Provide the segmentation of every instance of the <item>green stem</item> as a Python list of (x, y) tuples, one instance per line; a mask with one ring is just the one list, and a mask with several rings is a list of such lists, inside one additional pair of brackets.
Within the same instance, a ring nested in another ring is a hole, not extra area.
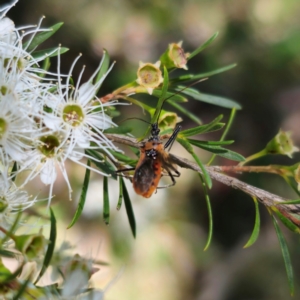
[(137, 86), (137, 84), (134, 80), (133, 82), (126, 84), (123, 86), (119, 88), (112, 92), (113, 95), (118, 95), (122, 93), (124, 91), (130, 88)]
[(247, 163), (253, 160), (257, 159), (266, 155), (267, 153), (268, 155), (268, 151), (265, 149), (262, 150), (248, 157), (243, 161), (239, 163), (239, 166), (242, 166)]

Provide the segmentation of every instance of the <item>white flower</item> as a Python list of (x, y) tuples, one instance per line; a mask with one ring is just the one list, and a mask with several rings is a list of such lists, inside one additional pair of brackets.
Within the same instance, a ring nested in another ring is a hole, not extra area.
[[(30, 54), (36, 49), (32, 49), (29, 53), (28, 50), (36, 34), (40, 32), (48, 31), (51, 29), (41, 29), (41, 26), (43, 18), (41, 18), (38, 25), (32, 25), (17, 29), (15, 27), (13, 21), (6, 17), (1, 19), (0, 20), (0, 53), (1, 63), (3, 64), (4, 68), (9, 70), (8, 74), (12, 71), (13, 77), (19, 84), (21, 81), (24, 86), (23, 90), (34, 87), (45, 86), (49, 86), (49, 84), (44, 83), (55, 78), (41, 78), (40, 74), (47, 75), (53, 75), (57, 77), (56, 75), (39, 68), (39, 62), (43, 60), (58, 50), (56, 49), (49, 53), (35, 58)], [(27, 37), (25, 46), (23, 42), (24, 37)], [(50, 84), (51, 88), (54, 84)]]
[[(69, 84), (63, 85), (59, 79), (58, 84), (58, 93), (54, 95), (50, 95), (49, 100), (44, 103), (52, 110), (44, 118), (44, 122), (46, 126), (53, 130), (65, 130), (69, 138), (70, 147), (77, 147), (87, 149), (101, 149), (113, 159), (109, 150), (119, 151), (111, 141), (107, 139), (103, 133), (104, 130), (115, 125), (107, 114), (105, 114), (105, 106), (114, 105), (117, 103), (113, 102), (103, 104), (96, 96), (97, 91), (105, 78), (112, 67), (108, 71), (97, 83), (93, 84), (92, 82), (98, 73), (103, 63), (103, 59), (95, 72), (91, 77), (89, 81), (84, 83), (79, 87), (84, 68), (82, 70), (76, 88)], [(70, 78), (75, 64), (80, 55), (73, 64), (67, 78), (67, 82), (70, 82)], [(58, 63), (58, 74), (60, 74), (60, 68), (59, 70), (60, 60)]]
[(3, 151), (13, 159), (11, 160), (20, 161), (26, 158), (26, 154), (25, 151), (31, 149), (31, 134), (37, 131), (36, 125), (32, 118), (28, 115), (19, 103), (12, 93), (4, 94), (3, 96), (0, 92), (0, 139), (1, 151)]
[[(59, 169), (67, 184), (70, 198), (71, 199), (72, 190), (65, 165), (66, 160), (69, 159), (87, 168), (89, 167), (79, 161), (84, 157), (91, 158), (82, 151), (84, 150), (71, 147), (65, 132), (61, 131), (59, 132), (52, 132), (39, 137), (33, 150), (27, 152), (27, 157), (20, 164), (19, 172), (26, 170), (30, 171), (23, 183), (23, 185), (37, 176), (40, 176), (41, 181), (46, 185), (50, 185), (49, 190), (49, 195), (48, 199), (49, 205), (53, 194), (53, 187), (57, 177), (57, 169)], [(102, 175), (108, 175), (96, 169), (90, 167), (88, 168)], [(92, 159), (95, 161), (101, 162), (94, 158)]]
[(1, 226), (8, 230), (9, 230), (15, 219), (18, 212), (32, 206), (35, 203), (36, 199), (31, 199), (26, 191), (20, 190), (14, 183), (14, 182), (8, 179), (7, 175), (1, 172), (0, 179), (0, 218)]
[(5, 42), (10, 44), (15, 42), (16, 40), (15, 26), (13, 21), (6, 17), (1, 19), (0, 20), (0, 42)]

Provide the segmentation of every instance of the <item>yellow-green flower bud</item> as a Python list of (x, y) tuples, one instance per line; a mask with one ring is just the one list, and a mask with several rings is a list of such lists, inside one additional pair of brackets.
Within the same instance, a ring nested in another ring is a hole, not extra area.
[(151, 95), (153, 91), (153, 89), (158, 87), (163, 81), (162, 73), (160, 69), (159, 70), (160, 65), (160, 61), (159, 61), (154, 64), (150, 63), (146, 63), (140, 62), (139, 64), (139, 68), (137, 72), (137, 78), (136, 82), (140, 85), (146, 88), (149, 94)]
[(293, 141), (291, 138), (291, 132), (285, 132), (281, 130), (280, 130), (278, 134), (267, 144), (266, 149), (267, 153), (270, 154), (280, 154), (289, 156), (291, 158), (293, 153), (299, 151), (299, 148), (294, 146)]
[(29, 261), (44, 253), (45, 247), (46, 246), (48, 242), (42, 234), (33, 234), (31, 235), (25, 235), (15, 236), (14, 239), (16, 247), (21, 253), (25, 254)]
[(165, 65), (167, 69), (174, 68), (182, 68), (186, 70), (187, 70), (187, 65), (186, 67), (187, 62), (187, 58), (188, 54), (184, 52), (183, 48), (181, 47), (182, 45), (182, 40), (181, 42), (169, 44), (168, 49), (164, 52), (160, 58), (160, 62), (161, 61), (163, 65)]
[(165, 130), (171, 128), (175, 128), (176, 124), (182, 121), (182, 120), (176, 113), (172, 112), (168, 112), (163, 110), (162, 112), (161, 110), (160, 116), (158, 122), (159, 127), (161, 130)]

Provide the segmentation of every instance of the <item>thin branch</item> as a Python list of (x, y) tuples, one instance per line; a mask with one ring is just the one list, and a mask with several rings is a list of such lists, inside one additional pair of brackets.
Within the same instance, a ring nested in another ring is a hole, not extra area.
[(247, 166), (235, 165), (233, 166), (214, 166), (214, 170), (220, 172), (229, 172), (242, 173), (246, 172), (251, 173), (251, 172), (260, 173), (270, 173), (279, 175), (283, 175), (287, 173), (287, 171), (282, 169), (275, 165), (261, 166)]
[[(211, 166), (207, 166), (206, 168), (211, 178), (215, 180), (233, 188), (238, 189), (244, 192), (252, 197), (256, 197), (262, 204), (268, 207), (275, 206), (279, 210), (286, 216), (295, 223), (300, 226), (299, 220), (294, 220), (291, 216), (287, 216), (287, 214), (300, 212), (300, 206), (291, 204), (279, 204), (283, 202), (290, 200), (256, 187), (255, 187), (237, 179), (221, 173), (219, 172), (222, 170), (222, 166), (215, 167)], [(114, 134), (105, 134), (109, 139), (117, 143), (135, 147), (137, 148), (141, 146), (141, 143), (139, 143), (133, 138), (126, 136)], [(189, 169), (193, 170), (202, 174), (200, 167), (195, 163), (188, 160), (169, 153), (171, 160), (180, 167)]]

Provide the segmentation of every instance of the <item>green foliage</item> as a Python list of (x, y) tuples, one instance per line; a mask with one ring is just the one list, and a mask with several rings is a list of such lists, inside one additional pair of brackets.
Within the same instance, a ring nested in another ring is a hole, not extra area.
[(208, 196), (208, 191), (206, 187), (206, 185), (201, 174), (199, 174), (199, 177), (201, 181), (204, 193), (207, 206), (209, 221), (208, 233), (208, 237), (206, 243), (204, 247), (204, 251), (206, 251), (209, 247), (211, 243), (213, 235), (213, 216), (211, 204), (209, 194)]
[(236, 102), (230, 99), (225, 98), (223, 97), (217, 96), (201, 93), (200, 92), (196, 90), (191, 88), (187, 88), (182, 92), (186, 95), (196, 100), (210, 104), (222, 107), (231, 109), (233, 108), (237, 109), (241, 109), (241, 106)]
[(75, 213), (73, 218), (71, 222), (68, 226), (67, 228), (69, 229), (70, 228), (76, 223), (80, 216), (84, 208), (85, 200), (86, 202), (86, 197), (88, 189), (90, 178), (90, 166), (91, 164), (89, 159), (87, 162), (87, 168), (86, 168), (84, 180), (83, 185), (81, 190), (81, 194), (80, 196), (78, 205)]
[(45, 32), (42, 32), (36, 35), (31, 39), (27, 42), (23, 44), (23, 48), (30, 52), (31, 51), (38, 47), (41, 44), (48, 39), (54, 34), (58, 31), (63, 24), (63, 22), (61, 22), (49, 27), (49, 30)]
[[(108, 53), (107, 50), (104, 49), (103, 51), (103, 55), (102, 60), (100, 63), (100, 67), (97, 76), (95, 77), (94, 84), (95, 84), (101, 80), (103, 80), (103, 79), (109, 68), (110, 58)], [(101, 86), (102, 85), (99, 85), (96, 91), (96, 93), (98, 92)]]
[(108, 179), (109, 178), (105, 177), (103, 179), (103, 218), (106, 225), (109, 225), (110, 217), (110, 209), (109, 198), (108, 183)]
[(281, 249), (285, 265), (290, 291), (291, 296), (295, 295), (294, 294), (294, 278), (293, 269), (290, 257), (289, 251), (287, 246), (286, 241), (278, 224), (276, 219), (272, 214), (273, 222), (277, 235)]
[[(36, 51), (32, 54), (32, 57), (35, 59), (43, 59), (47, 57), (49, 57), (48, 58), (57, 56), (58, 54), (60, 55), (66, 53), (69, 49), (65, 47), (61, 47), (57, 48), (56, 46), (56, 48), (52, 48)], [(46, 69), (44, 66), (43, 69)]]
[(201, 45), (196, 49), (188, 56), (188, 60), (190, 60), (191, 59), (202, 51), (212, 43), (218, 35), (218, 32), (216, 32), (216, 33)]
[(54, 251), (56, 242), (57, 234), (56, 219), (54, 214), (51, 208), (50, 209), (50, 225), (51, 223), (50, 230), (49, 242), (42, 266), (42, 268), (35, 282), (36, 284), (39, 280), (45, 273), (50, 264)]
[(120, 193), (120, 195), (122, 194), (125, 205), (126, 212), (128, 217), (128, 219), (132, 233), (134, 238), (136, 237), (136, 225), (134, 213), (129, 195), (125, 184), (123, 179), (121, 177), (120, 179), (122, 183), (122, 193)]
[(244, 244), (244, 248), (247, 248), (253, 245), (256, 241), (259, 235), (260, 229), (260, 220), (259, 205), (258, 201), (255, 196), (254, 198), (253, 196), (253, 200), (255, 205), (255, 218), (254, 227), (251, 235), (249, 239), (245, 245)]

